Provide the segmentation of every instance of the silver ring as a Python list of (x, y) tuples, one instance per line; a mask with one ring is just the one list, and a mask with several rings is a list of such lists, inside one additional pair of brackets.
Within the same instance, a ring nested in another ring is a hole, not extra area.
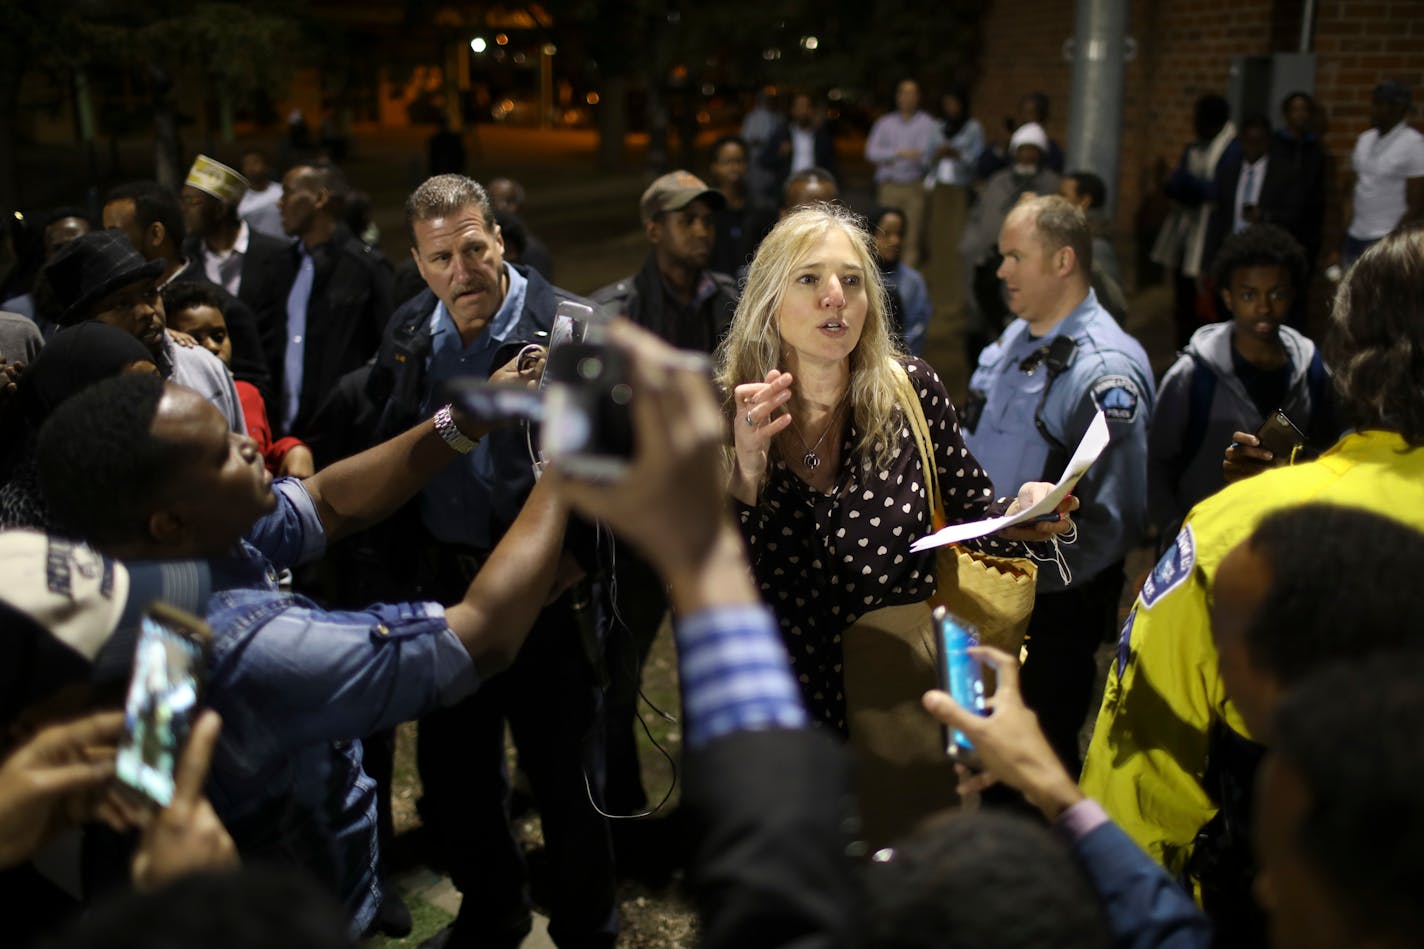
[(745, 416), (745, 421), (748, 427), (755, 427), (756, 424), (750, 411), (748, 411)]

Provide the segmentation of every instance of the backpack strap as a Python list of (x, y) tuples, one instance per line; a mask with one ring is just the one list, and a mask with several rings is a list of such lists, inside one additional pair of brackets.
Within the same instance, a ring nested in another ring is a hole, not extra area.
[(1313, 414), (1318, 411), (1324, 391), (1328, 376), (1319, 347), (1313, 351), (1312, 358), (1307, 370), (1307, 383), (1311, 401), (1311, 410)]
[(1203, 443), (1210, 414), (1210, 409), (1217, 381), (1216, 374), (1196, 352), (1189, 352), (1193, 367), (1189, 388), (1188, 417), (1183, 439), (1183, 452), (1180, 457), (1185, 461), (1194, 458)]

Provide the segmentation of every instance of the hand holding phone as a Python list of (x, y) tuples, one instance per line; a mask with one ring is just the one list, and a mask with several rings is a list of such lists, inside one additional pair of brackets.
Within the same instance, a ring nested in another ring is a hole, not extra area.
[(157, 811), (145, 824), (131, 867), (132, 879), (138, 890), (153, 889), (192, 873), (219, 871), (237, 865), (239, 860), (235, 844), (203, 793), (221, 728), (221, 719), (211, 709), (202, 711), (193, 722), (190, 738), (178, 764), (170, 804)]
[(1278, 409), (1269, 416), (1255, 435), (1260, 447), (1272, 453), (1275, 466), (1279, 466), (1292, 463), (1296, 453), (1305, 443), (1305, 436), (1284, 412)]
[(960, 731), (973, 746), (975, 758), (985, 773), (963, 777), (959, 789), (961, 794), (977, 792), (997, 780), (1017, 789), (1051, 821), (1083, 798), (1075, 779), (1068, 774), (1044, 735), (1034, 713), (1024, 705), (1019, 686), (1019, 664), (1016, 658), (994, 648), (975, 646), (968, 649), (969, 656), (994, 670), (996, 681), (991, 711), (976, 709), (938, 691), (927, 692), (922, 702), (927, 711), (947, 726)]
[(174, 773), (201, 704), (211, 633), (206, 624), (198, 618), (162, 603), (154, 603), (143, 616), (135, 650), (133, 670), (125, 704), (124, 726), (115, 761), (115, 775), (122, 788), (144, 801), (161, 808), (171, 803), (174, 792)]

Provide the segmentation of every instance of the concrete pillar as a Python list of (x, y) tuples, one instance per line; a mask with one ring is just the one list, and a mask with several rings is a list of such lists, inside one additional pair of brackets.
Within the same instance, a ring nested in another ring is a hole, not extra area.
[(1118, 201), (1124, 83), (1127, 40), (1128, 0), (1077, 0), (1066, 170), (1087, 170), (1099, 175), (1108, 186), (1108, 207), (1103, 210), (1111, 217)]

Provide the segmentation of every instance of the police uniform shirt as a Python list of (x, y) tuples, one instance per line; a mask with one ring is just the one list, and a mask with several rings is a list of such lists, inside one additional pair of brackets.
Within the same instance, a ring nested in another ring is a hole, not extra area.
[[(444, 543), (457, 544), (478, 550), (490, 550), (498, 538), (494, 525), (495, 512), (502, 507), (496, 497), (505, 491), (496, 459), (491, 455), (491, 439), (481, 439), (473, 450), (457, 459), (432, 477), (420, 495), (421, 521), (432, 536)], [(458, 328), (443, 302), (437, 304), (430, 317), (432, 346), (426, 373), (426, 393), (420, 409), (423, 417), (431, 417), (441, 404), (436, 397), (444, 381), (467, 377), (486, 378), (495, 367), (493, 360), (500, 346), (512, 338), (525, 304), (528, 280), (507, 262), (504, 266), (508, 281), (505, 299), (485, 330), (467, 345), (462, 342)]]
[[(973, 431), (964, 440), (994, 483), (996, 495), (1014, 495), (1024, 481), (1055, 480), (1100, 408), (1107, 418), (1112, 443), (1073, 490), (1082, 507), (1073, 516), (1079, 528), (1077, 541), (1061, 546), (1071, 576), (1067, 584), (1056, 568), (1039, 571), (1039, 591), (1049, 592), (1084, 583), (1121, 558), (1142, 535), (1146, 520), (1147, 488), (1147, 431), (1155, 393), (1149, 361), (1140, 344), (1117, 325), (1090, 290), (1084, 301), (1044, 337), (1033, 337), (1022, 319), (1011, 324), (997, 341), (984, 350), (970, 382), (971, 402), (982, 397), (984, 406)], [(1058, 335), (1071, 337), (1076, 344), (1066, 367), (1051, 384), (1046, 349)], [(1052, 458), (1054, 470), (1047, 470), (1054, 447), (1040, 432), (1035, 417), (1064, 450)]]

